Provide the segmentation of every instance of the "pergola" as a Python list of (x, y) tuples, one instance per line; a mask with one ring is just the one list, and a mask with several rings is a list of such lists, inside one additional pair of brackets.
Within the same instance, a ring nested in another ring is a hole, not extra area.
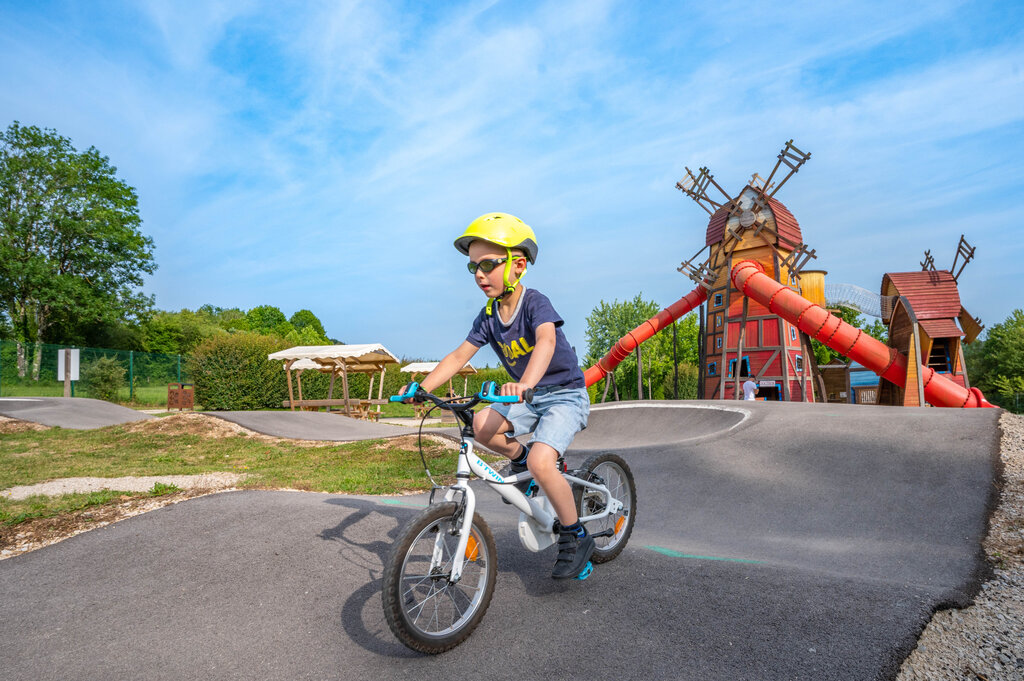
[[(267, 359), (283, 361), (288, 374), (289, 406), (294, 411), (296, 406), (329, 407), (334, 404), (333, 393), (336, 377), (340, 374), (342, 378), (344, 399), (336, 404), (343, 405), (346, 414), (351, 415), (351, 403), (348, 377), (349, 373), (370, 373), (369, 391), (367, 401), (378, 405), (383, 403), (383, 380), (386, 367), (391, 364), (398, 364), (399, 360), (381, 344), (356, 344), (358, 345), (298, 346), (270, 354)], [(300, 374), (306, 370), (316, 370), (322, 373), (331, 373), (328, 400), (303, 400)], [(293, 389), (292, 370), (297, 371), (299, 395), (296, 402)], [(377, 399), (373, 400), (374, 379), (380, 374)]]
[[(402, 367), (400, 371), (410, 373), (414, 375), (420, 374), (427, 375), (436, 368), (439, 362), (415, 362)], [(464, 387), (463, 396), (468, 389), (468, 375), (477, 373), (477, 370), (468, 363), (455, 374), (464, 376)], [(449, 389), (449, 393), (453, 393), (452, 382), (450, 378), (448, 383)]]

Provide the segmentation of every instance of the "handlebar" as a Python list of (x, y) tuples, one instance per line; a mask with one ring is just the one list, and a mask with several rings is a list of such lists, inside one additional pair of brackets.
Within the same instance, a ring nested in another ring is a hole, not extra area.
[[(503, 396), (497, 393), (498, 387), (494, 381), (485, 381), (482, 385), (480, 390), (461, 408), (467, 408), (475, 405), (482, 401), (500, 403), (532, 402), (534, 392), (533, 389), (528, 389), (523, 392), (521, 397), (513, 395)], [(422, 389), (417, 382), (411, 382), (403, 393), (389, 397), (389, 402), (402, 402), (407, 399), (411, 399), (415, 401), (430, 401), (443, 408), (451, 408), (451, 400), (440, 398)]]

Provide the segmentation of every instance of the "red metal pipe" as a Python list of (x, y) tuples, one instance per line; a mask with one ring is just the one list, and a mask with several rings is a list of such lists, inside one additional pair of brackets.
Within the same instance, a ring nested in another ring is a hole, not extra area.
[(699, 305), (707, 299), (707, 292), (701, 285), (648, 320), (639, 325), (620, 339), (604, 357), (584, 372), (586, 386), (593, 385), (613, 371), (616, 366), (633, 352), (639, 344), (647, 340), (659, 331)]
[[(811, 337), (871, 370), (883, 378), (901, 387), (905, 387), (907, 362), (906, 356), (840, 319), (823, 308), (807, 300), (791, 289), (780, 284), (764, 273), (764, 267), (755, 261), (745, 260), (733, 267), (731, 275), (735, 288), (796, 326)], [(936, 407), (993, 407), (976, 388), (966, 389), (923, 364), (920, 368), (926, 401)]]

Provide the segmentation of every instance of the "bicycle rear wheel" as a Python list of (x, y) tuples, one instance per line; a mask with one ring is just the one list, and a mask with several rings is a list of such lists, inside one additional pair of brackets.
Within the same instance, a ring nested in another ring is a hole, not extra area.
[[(628, 465), (620, 456), (608, 452), (590, 456), (580, 468), (580, 478), (605, 484), (614, 498), (622, 502), (623, 506), (620, 510), (601, 519), (587, 523), (588, 533), (595, 534), (610, 529), (614, 533), (610, 536), (595, 538), (596, 547), (591, 559), (595, 563), (606, 563), (619, 555), (629, 540), (635, 523), (636, 505), (636, 485)], [(577, 486), (573, 489), (578, 515), (582, 517), (602, 512), (605, 507), (605, 499), (602, 493)]]
[(461, 579), (454, 584), (449, 581), (457, 548), (463, 516), (453, 501), (427, 507), (406, 526), (385, 563), (382, 587), (383, 609), (390, 628), (398, 639), (409, 648), (424, 653), (437, 654), (455, 647), (467, 638), (482, 619), (492, 598), (497, 572), (495, 541), (489, 528), (479, 514), (474, 514)]

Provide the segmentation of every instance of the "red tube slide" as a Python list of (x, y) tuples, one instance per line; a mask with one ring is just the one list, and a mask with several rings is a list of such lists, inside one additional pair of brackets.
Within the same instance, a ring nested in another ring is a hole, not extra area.
[[(733, 267), (731, 277), (736, 289), (796, 326), (805, 333), (848, 358), (858, 362), (883, 378), (901, 387), (905, 387), (906, 379), (907, 357), (804, 298), (793, 290), (780, 284), (764, 273), (763, 265), (746, 259)], [(993, 407), (977, 388), (966, 389), (926, 366), (920, 367), (926, 402), (938, 407)]]
[(638, 326), (621, 338), (603, 358), (584, 372), (586, 386), (593, 385), (613, 371), (615, 367), (642, 343), (667, 326), (702, 303), (707, 299), (707, 291), (701, 286), (699, 286), (685, 296)]

